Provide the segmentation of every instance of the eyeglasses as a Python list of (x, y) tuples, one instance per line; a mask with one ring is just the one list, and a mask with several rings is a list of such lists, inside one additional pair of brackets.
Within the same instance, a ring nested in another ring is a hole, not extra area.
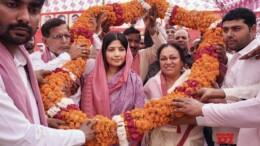
[(70, 39), (71, 37), (71, 35), (69, 34), (56, 34), (58, 35), (53, 35), (51, 36), (53, 39), (60, 40), (64, 37), (66, 38), (64, 39)]

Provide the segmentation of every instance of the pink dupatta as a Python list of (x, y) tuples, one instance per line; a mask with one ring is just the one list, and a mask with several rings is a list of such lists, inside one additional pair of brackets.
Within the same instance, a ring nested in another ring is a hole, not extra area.
[(140, 56), (139, 52), (138, 52), (134, 60), (133, 59), (132, 67), (135, 72), (140, 76)]
[(166, 96), (167, 94), (167, 86), (165, 78), (162, 72), (160, 73), (161, 87), (161, 88), (163, 96)]
[(114, 85), (109, 90), (107, 79), (106, 72), (102, 55), (102, 51), (100, 50), (97, 56), (96, 61), (95, 67), (92, 73), (90, 74), (85, 82), (85, 85), (82, 92), (81, 107), (82, 111), (86, 113), (87, 113), (88, 116), (92, 117), (98, 114), (110, 118), (110, 101), (109, 94), (111, 93), (120, 87), (127, 81), (129, 73), (130, 73), (133, 60), (132, 56), (131, 51), (128, 46), (128, 48), (126, 54), (126, 60), (125, 65), (123, 69), (122, 74)]
[[(188, 125), (188, 126), (183, 135), (181, 139), (177, 145), (178, 146), (183, 146), (183, 145), (187, 139), (191, 131), (195, 126), (193, 125)], [(165, 77), (161, 71), (160, 75), (161, 83), (161, 88), (163, 96), (166, 96), (167, 94), (167, 86), (166, 82)], [(177, 133), (181, 133), (181, 129), (180, 126), (177, 126)]]
[[(187, 139), (191, 131), (195, 126), (193, 125), (189, 125), (185, 131), (181, 139), (177, 145), (178, 146), (183, 146), (183, 145)], [(167, 95), (167, 87), (165, 78), (162, 72), (161, 72), (160, 76), (161, 82), (161, 87), (163, 96)], [(181, 133), (181, 127), (179, 126), (177, 126), (177, 133)]]
[(47, 121), (46, 121), (44, 109), (38, 85), (28, 54), (23, 46), (20, 46), (19, 49), (25, 58), (26, 58), (27, 64), (25, 68), (26, 69), (29, 76), (30, 83), (35, 97), (38, 109), (31, 109), (31, 106), (29, 96), (25, 86), (18, 72), (18, 70), (14, 62), (14, 60), (7, 48), (1, 43), (0, 44), (0, 74), (4, 83), (6, 90), (6, 91), (13, 101), (15, 106), (17, 107), (32, 124), (34, 123), (32, 110), (37, 110), (39, 111), (40, 121), (42, 125), (47, 126)]
[[(161, 88), (163, 96), (166, 96), (168, 94), (167, 91), (167, 86), (166, 82), (165, 77), (161, 71), (160, 75), (161, 83)], [(181, 129), (180, 126), (177, 126), (177, 133), (181, 133)]]
[(48, 47), (46, 47), (45, 50), (44, 49), (42, 56), (41, 54), (41, 59), (46, 63), (47, 63), (52, 60), (51, 54)]

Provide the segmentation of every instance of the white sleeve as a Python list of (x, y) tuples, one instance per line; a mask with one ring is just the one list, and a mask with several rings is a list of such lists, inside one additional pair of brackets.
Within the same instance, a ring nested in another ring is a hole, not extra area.
[(101, 50), (102, 45), (102, 41), (101, 40), (98, 36), (97, 34), (93, 34), (93, 46), (99, 50)]
[(165, 40), (167, 40), (167, 36), (165, 28), (159, 23), (157, 21), (155, 28), (156, 31), (160, 32)]
[(159, 32), (154, 34), (155, 35), (151, 35), (151, 37), (153, 41), (155, 48), (156, 48), (155, 50), (156, 52), (158, 48), (163, 44), (167, 43), (166, 39), (164, 37), (162, 32), (160, 31), (156, 31)]
[(223, 126), (227, 127), (246, 128), (251, 128), (260, 127), (260, 118), (259, 114), (260, 108), (260, 92), (258, 92), (257, 98), (253, 98), (246, 100), (234, 103), (228, 104), (208, 104), (204, 105), (202, 109), (203, 113), (206, 123), (210, 124), (212, 126)]
[(249, 99), (255, 97), (260, 89), (260, 81), (259, 83), (254, 85), (248, 86), (244, 86), (233, 88), (223, 88), (223, 90), (225, 93), (227, 99), (229, 99), (229, 96), (233, 96), (238, 98), (241, 99)]
[(202, 126), (204, 126), (213, 127), (207, 123), (205, 118), (202, 116), (198, 116), (200, 117), (196, 117), (196, 119), (197, 125)]
[(14, 105), (13, 101), (5, 91), (5, 86), (0, 75), (0, 112), (0, 127), (0, 144), (3, 146), (45, 146), (49, 145), (58, 146), (75, 146), (84, 144), (85, 140), (85, 137), (83, 132), (79, 130), (61, 130), (53, 129), (40, 125), (32, 124), (27, 120), (22, 112), (18, 110), (16, 106)]
[[(70, 55), (66, 52), (65, 52), (61, 54), (56, 58), (52, 60), (47, 63), (46, 63), (41, 59), (41, 55), (36, 54), (32, 53), (30, 56), (32, 62), (33, 68), (35, 71), (38, 70), (42, 70), (40, 69), (52, 71), (56, 69), (56, 68), (60, 68), (61, 67), (68, 62), (72, 60), (71, 59)], [(37, 53), (41, 53), (39, 52), (34, 52)]]

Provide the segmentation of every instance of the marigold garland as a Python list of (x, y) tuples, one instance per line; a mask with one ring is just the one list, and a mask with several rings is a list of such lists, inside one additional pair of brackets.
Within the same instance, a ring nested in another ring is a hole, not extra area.
[(144, 0), (152, 6), (156, 7), (157, 13), (158, 11), (159, 18), (163, 19), (165, 17), (165, 13), (169, 6), (170, 6), (169, 3), (164, 0)]
[(115, 11), (116, 19), (116, 23), (115, 21), (114, 26), (119, 26), (123, 24), (124, 22), (124, 15), (123, 10), (120, 4), (116, 3), (112, 4), (108, 4), (111, 5), (113, 8), (114, 13)]
[(124, 22), (127, 23), (131, 23), (133, 21), (140, 19), (143, 15), (145, 11), (142, 7), (141, 4), (134, 0), (134, 1), (129, 2), (125, 3), (122, 3), (121, 6), (123, 10), (124, 16)]
[[(188, 80), (178, 87), (171, 93), (158, 100), (152, 100), (145, 104), (143, 109), (135, 109), (120, 115), (120, 119), (124, 119), (124, 124), (119, 120), (120, 126), (125, 125), (125, 131), (127, 134), (127, 138), (131, 138), (135, 140), (140, 140), (142, 136), (141, 135), (147, 131), (165, 124), (171, 121), (169, 116), (175, 107), (169, 105), (173, 98), (180, 97), (188, 97), (194, 91), (202, 87), (211, 87), (211, 81), (216, 79), (219, 74), (219, 64), (218, 57), (215, 52), (215, 44), (220, 43), (224, 44), (221, 27), (218, 25), (220, 17), (216, 16), (211, 13), (194, 11), (187, 11), (184, 9), (177, 6), (170, 8), (169, 4), (164, 0), (146, 0), (145, 3), (146, 7), (156, 6), (160, 18), (164, 18), (166, 13), (169, 18), (169, 23), (176, 24), (195, 29), (197, 29), (204, 33), (202, 42), (199, 47), (198, 52), (195, 57), (195, 61), (191, 69), (191, 73)], [(47, 84), (41, 85), (41, 92), (45, 109), (48, 116), (63, 120), (67, 123), (59, 128), (67, 129), (77, 128), (87, 120), (86, 114), (81, 112), (78, 107), (67, 98), (71, 95), (71, 90), (76, 82), (82, 75), (85, 70), (86, 59), (79, 58), (66, 64), (60, 69), (56, 71), (46, 78)], [(93, 15), (97, 16), (100, 11), (106, 11), (108, 22), (112, 25), (119, 25), (124, 22), (127, 23), (131, 22), (140, 18), (144, 15), (145, 11), (141, 4), (144, 1), (140, 0), (139, 1), (133, 0), (133, 1), (121, 4), (116, 4), (91, 7), (83, 13), (79, 19), (75, 22), (71, 30), (72, 37), (74, 42), (80, 43), (85, 42), (89, 47), (92, 43), (92, 39), (93, 25), (90, 20), (90, 16)], [(87, 144), (92, 146), (99, 145), (106, 145), (115, 144), (119, 142), (117, 134), (118, 130), (117, 123), (114, 121), (102, 116), (98, 115), (90, 120), (98, 119), (98, 124), (93, 127), (95, 130), (99, 130), (101, 132), (96, 135), (98, 139), (88, 142)], [(180, 118), (183, 114), (175, 114)]]
[(196, 11), (188, 11), (180, 7), (176, 6), (173, 9), (171, 17), (172, 17), (171, 20), (170, 24), (175, 25), (179, 25), (183, 26), (197, 30), (201, 31), (203, 33), (207, 30), (210, 25), (214, 22), (221, 19), (221, 17), (210, 12)]

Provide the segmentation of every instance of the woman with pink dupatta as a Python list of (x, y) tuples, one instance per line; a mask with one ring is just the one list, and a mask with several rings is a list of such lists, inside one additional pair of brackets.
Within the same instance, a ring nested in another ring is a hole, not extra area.
[[(161, 70), (145, 84), (144, 89), (147, 100), (155, 100), (160, 98), (172, 92), (176, 87), (180, 85), (187, 80), (190, 73), (190, 70), (183, 71), (184, 61), (184, 55), (182, 49), (178, 45), (174, 44), (163, 44), (158, 50), (157, 55), (160, 65)], [(168, 123), (167, 125), (160, 127), (146, 133), (143, 139), (142, 145), (155, 146), (204, 146), (202, 127), (192, 125), (188, 125), (174, 126)]]
[(93, 117), (96, 115), (101, 115), (106, 117), (111, 118), (115, 115), (121, 114), (127, 111), (131, 110), (135, 108), (142, 108), (144, 104), (145, 96), (143, 89), (142, 81), (138, 75), (131, 70), (131, 67), (133, 59), (131, 52), (128, 46), (128, 42), (126, 38), (123, 34), (118, 32), (108, 34), (104, 37), (101, 52), (100, 50), (96, 59), (96, 63), (93, 72), (90, 73), (85, 82), (85, 85), (82, 92), (81, 107), (82, 111), (86, 113), (89, 117)]

